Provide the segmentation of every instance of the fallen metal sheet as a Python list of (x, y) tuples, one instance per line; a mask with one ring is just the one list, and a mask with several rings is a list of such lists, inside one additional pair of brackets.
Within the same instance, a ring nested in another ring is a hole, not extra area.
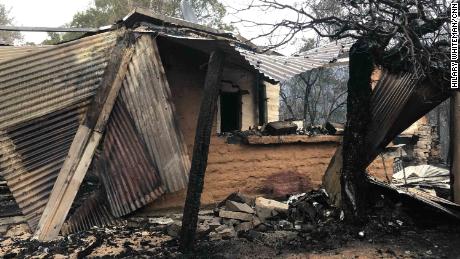
[(156, 43), (150, 35), (143, 35), (137, 42), (135, 46), (135, 52), (131, 62), (119, 96), (126, 107), (142, 140), (145, 144), (147, 148), (150, 160), (155, 162), (166, 192), (174, 192), (184, 189), (187, 185), (190, 166), (190, 161), (182, 134), (179, 129), (175, 120), (174, 113), (174, 108), (168, 82), (163, 68)]
[(420, 165), (416, 166), (412, 166), (406, 167), (404, 169), (397, 172), (392, 176), (392, 183), (396, 186), (408, 185), (409, 186), (420, 186), (433, 188), (437, 188), (450, 189), (450, 173), (448, 169), (443, 168), (430, 165)]
[(0, 173), (7, 182), (8, 186), (32, 230), (36, 227), (47, 201), (57, 176), (71, 144), (79, 124), (102, 78), (107, 62), (108, 54), (114, 45), (116, 37), (115, 33), (110, 32), (88, 37), (5, 61), (0, 62)]
[(416, 193), (394, 186), (369, 178), (370, 184), (377, 188), (383, 188), (384, 190), (389, 191), (394, 195), (414, 201), (418, 202), (429, 207), (442, 214), (460, 221), (460, 206), (439, 197), (429, 195), (425, 193), (421, 192)]
[[(448, 97), (448, 95), (439, 90), (437, 86), (433, 85), (427, 80), (416, 75), (407, 73), (395, 74), (383, 70), (381, 77), (377, 83), (372, 93), (371, 100), (371, 120), (365, 142), (365, 148), (368, 155), (365, 159), (364, 163), (367, 167), (385, 148), (395, 137), (429, 111), (434, 108)], [(334, 168), (334, 170), (327, 170), (324, 179), (325, 188), (336, 203), (340, 202), (341, 189), (340, 188), (340, 175), (341, 161), (337, 159), (332, 159), (329, 168)]]
[(115, 218), (111, 213), (108, 207), (104, 191), (99, 191), (94, 193), (88, 198), (84, 202), (68, 219), (64, 224), (61, 230), (61, 234), (65, 235), (73, 233), (90, 229), (94, 227), (102, 227), (116, 225), (121, 223), (121, 220)]
[(108, 123), (102, 147), (101, 154), (96, 162), (98, 174), (102, 181), (107, 198), (107, 203), (113, 216), (118, 217), (128, 214), (150, 203), (161, 196), (164, 192), (161, 180), (156, 167), (150, 157), (142, 140), (141, 140), (132, 120), (121, 100), (117, 100)]

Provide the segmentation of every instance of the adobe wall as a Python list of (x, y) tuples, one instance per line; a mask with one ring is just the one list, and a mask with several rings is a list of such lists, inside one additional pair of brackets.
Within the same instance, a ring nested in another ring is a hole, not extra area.
[[(217, 203), (233, 192), (238, 191), (255, 196), (259, 195), (275, 198), (283, 198), (288, 194), (303, 192), (319, 187), (323, 175), (338, 144), (331, 143), (267, 145), (267, 146), (239, 144), (226, 144), (226, 138), (214, 136), (212, 137), (203, 193), (201, 202), (203, 206)], [(176, 193), (168, 194), (153, 203), (148, 210), (153, 210), (167, 208), (181, 207), (185, 199), (186, 190)]]

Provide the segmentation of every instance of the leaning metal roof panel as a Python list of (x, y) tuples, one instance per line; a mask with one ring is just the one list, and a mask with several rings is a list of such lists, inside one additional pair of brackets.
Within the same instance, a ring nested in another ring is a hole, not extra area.
[(52, 48), (55, 46), (45, 45), (43, 46), (0, 46), (0, 62), (2, 62), (8, 60), (17, 58), (21, 56), (28, 55), (47, 49)]
[(77, 129), (102, 78), (108, 61), (108, 55), (115, 43), (116, 33), (110, 32), (88, 37), (12, 59), (0, 62), (0, 174), (7, 182), (8, 186), (32, 229), (36, 226), (47, 202), (57, 176), (71, 144)]

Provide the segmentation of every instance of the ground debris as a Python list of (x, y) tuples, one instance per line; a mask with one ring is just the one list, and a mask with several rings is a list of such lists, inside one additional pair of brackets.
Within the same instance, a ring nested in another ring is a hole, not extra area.
[[(347, 222), (341, 218), (341, 210), (330, 204), (326, 193), (322, 189), (291, 197), (287, 203), (257, 197), (258, 203), (251, 199), (241, 199), (242, 194), (232, 194), (214, 210), (200, 211), (196, 238), (198, 242), (194, 256), (201, 258), (291, 258), (328, 257), (336, 258), (339, 254), (348, 259), (360, 254), (372, 258), (440, 258), (444, 257), (453, 258), (460, 253), (460, 247), (455, 246), (460, 240), (459, 227), (441, 226), (426, 229), (418, 227), (407, 213), (401, 203), (395, 202), (382, 195), (373, 207), (365, 226), (356, 226)], [(25, 257), (42, 258), (101, 258), (184, 258), (178, 250), (178, 239), (181, 223), (179, 214), (171, 214), (163, 217), (127, 218), (124, 225), (113, 227), (97, 228), (63, 237), (56, 241), (43, 243), (32, 240), (29, 235), (23, 238), (0, 236), (0, 258), (21, 258)], [(262, 222), (256, 206), (261, 203), (275, 211), (276, 216), (268, 217)], [(247, 205), (254, 213), (237, 212), (231, 211), (227, 204), (234, 204), (228, 201)], [(218, 217), (221, 211), (243, 214), (251, 219), (247, 221), (231, 218)], [(17, 232), (18, 229), (10, 229), (10, 233)], [(130, 223), (135, 222), (134, 228)]]

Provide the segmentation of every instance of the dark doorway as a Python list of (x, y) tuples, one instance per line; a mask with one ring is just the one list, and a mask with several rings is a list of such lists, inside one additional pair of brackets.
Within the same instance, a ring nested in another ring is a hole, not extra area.
[(241, 94), (238, 92), (233, 93), (231, 92), (222, 92), (220, 96), (220, 105), (221, 127), (221, 132), (228, 132), (236, 130), (240, 130), (241, 124), (240, 126), (241, 118)]

